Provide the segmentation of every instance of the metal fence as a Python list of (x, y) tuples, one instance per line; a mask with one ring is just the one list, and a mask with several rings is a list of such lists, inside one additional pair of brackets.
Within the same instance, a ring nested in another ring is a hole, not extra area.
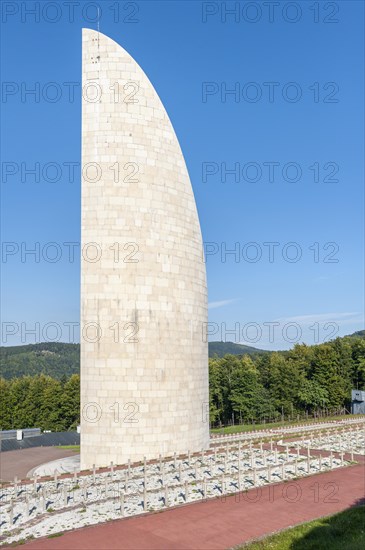
[(72, 445), (80, 445), (80, 434), (75, 431), (70, 431), (68, 432), (60, 432), (44, 433), (40, 435), (31, 437), (26, 437), (22, 440), (10, 439), (2, 439), (0, 442), (0, 449), (2, 452), (6, 451), (30, 448), (34, 447), (47, 446)]
[(20, 431), (22, 436), (20, 439), (27, 437), (31, 437), (41, 435), (41, 429), (39, 428), (26, 428), (19, 430), (15, 429), (11, 430), (4, 430), (0, 431), (0, 440), (16, 439), (19, 434)]

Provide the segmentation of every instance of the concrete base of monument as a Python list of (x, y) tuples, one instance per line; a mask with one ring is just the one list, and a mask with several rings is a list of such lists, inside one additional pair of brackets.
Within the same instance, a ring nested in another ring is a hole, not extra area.
[(35, 476), (40, 477), (49, 476), (53, 476), (57, 473), (59, 474), (72, 473), (80, 470), (80, 454), (75, 454), (75, 455), (51, 461), (38, 466), (32, 469), (27, 473), (27, 477), (31, 478)]

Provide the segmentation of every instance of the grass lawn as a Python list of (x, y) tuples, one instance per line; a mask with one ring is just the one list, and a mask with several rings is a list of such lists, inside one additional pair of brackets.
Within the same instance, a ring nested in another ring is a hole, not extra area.
[(58, 446), (56, 447), (60, 449), (73, 450), (75, 452), (79, 453), (80, 451), (80, 445), (66, 445), (64, 446)]
[(275, 535), (270, 536), (260, 541), (249, 543), (242, 547), (242, 550), (363, 550), (365, 547), (365, 506), (358, 506), (346, 510), (340, 513), (313, 521), (293, 528), (288, 529)]
[(360, 420), (363, 419), (363, 415), (344, 415), (342, 416), (337, 416), (323, 417), (318, 419), (314, 419), (295, 421), (276, 422), (272, 423), (258, 424), (245, 424), (225, 427), (223, 428), (215, 428), (211, 429), (211, 433), (216, 434), (222, 434), (242, 432), (247, 432), (257, 430), (262, 430), (281, 427), (320, 423), (326, 422), (334, 420), (339, 420), (351, 418), (356, 417)]

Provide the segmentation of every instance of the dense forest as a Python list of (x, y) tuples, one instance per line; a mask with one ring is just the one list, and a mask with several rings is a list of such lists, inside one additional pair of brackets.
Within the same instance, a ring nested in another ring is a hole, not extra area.
[[(351, 388), (365, 389), (365, 344), (364, 331), (315, 346), (295, 345), (291, 351), (260, 353), (237, 355), (229, 354), (219, 358), (218, 354), (209, 359), (210, 416), (212, 427), (235, 423), (246, 423), (276, 420), (283, 417), (294, 420), (299, 416), (338, 412), (344, 408), (350, 409)], [(79, 345), (58, 343), (18, 347), (28, 349), (1, 348), (7, 352), (2, 357), (2, 377), (0, 381), (0, 429), (32, 427), (56, 431), (74, 429), (79, 422), (80, 410), (79, 383)], [(45, 367), (46, 373), (37, 374)]]
[(60, 380), (42, 374), (33, 376), (24, 376), (7, 380), (0, 378), (0, 428), (5, 429), (35, 427), (39, 427), (43, 430), (62, 431), (75, 430), (80, 421), (80, 378), (78, 374), (74, 374), (67, 378)]
[(282, 417), (293, 419), (305, 415), (338, 413), (343, 408), (350, 409), (351, 395), (351, 388), (365, 389), (365, 338), (351, 336), (337, 339), (320, 345), (311, 346), (296, 344), (292, 350), (283, 353), (278, 352), (252, 357), (247, 355), (239, 356), (228, 355), (222, 358), (211, 358), (209, 364), (210, 416), (212, 425), (225, 425), (229, 423), (247, 423), (255, 421), (276, 420)]

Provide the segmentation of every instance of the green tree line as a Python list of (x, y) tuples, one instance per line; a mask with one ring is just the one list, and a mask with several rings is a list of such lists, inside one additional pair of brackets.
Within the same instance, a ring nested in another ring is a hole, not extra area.
[[(334, 413), (345, 407), (350, 410), (351, 388), (365, 389), (365, 338), (348, 336), (315, 346), (297, 345), (288, 352), (274, 352), (252, 356), (245, 354), (240, 356), (234, 355), (216, 356), (209, 359), (210, 420), (213, 427), (235, 423), (261, 422), (280, 419), (283, 415), (294, 419), (299, 415), (323, 412)], [(77, 373), (60, 379), (44, 374), (7, 379), (0, 378), (0, 429), (39, 427), (43, 430), (61, 431), (75, 429), (80, 419), (80, 378)]]
[(80, 378), (78, 374), (73, 374), (68, 378), (64, 377), (58, 380), (47, 375), (41, 374), (33, 376), (24, 376), (7, 380), (0, 377), (0, 426), (2, 430), (32, 427), (38, 427), (43, 430), (62, 431), (76, 429), (80, 419)]
[(232, 423), (247, 423), (266, 420), (276, 420), (283, 416), (295, 419), (298, 415), (337, 412), (342, 408), (350, 408), (352, 388), (365, 389), (365, 340), (360, 338), (346, 337), (336, 339), (330, 342), (314, 346), (298, 344), (289, 352), (274, 352), (256, 357), (227, 355), (222, 358), (211, 358), (209, 365), (210, 383), (210, 419), (213, 426), (226, 425)]

